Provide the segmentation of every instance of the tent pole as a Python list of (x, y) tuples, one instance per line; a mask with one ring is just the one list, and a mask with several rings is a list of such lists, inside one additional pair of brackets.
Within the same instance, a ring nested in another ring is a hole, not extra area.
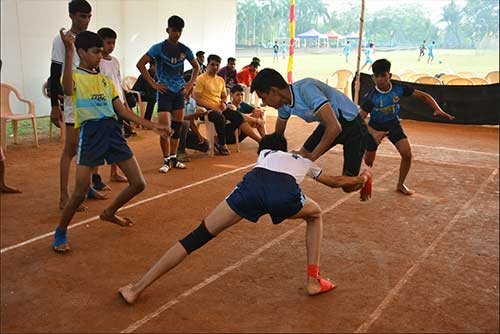
[(360, 24), (357, 55), (357, 61), (356, 80), (355, 84), (354, 103), (358, 104), (359, 99), (360, 79), (360, 65), (361, 55), (362, 39), (364, 23), (364, 18), (365, 0), (361, 0), (361, 5)]

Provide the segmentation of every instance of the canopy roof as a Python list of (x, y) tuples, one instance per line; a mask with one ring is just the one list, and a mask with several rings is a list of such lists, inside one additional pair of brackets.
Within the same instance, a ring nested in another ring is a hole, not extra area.
[(335, 32), (336, 31), (331, 30), (325, 33), (325, 35), (330, 39), (343, 39), (346, 37), (342, 35)]
[(315, 30), (316, 29), (313, 29), (309, 30), (296, 36), (298, 38), (311, 38), (322, 39), (326, 39), (329, 37), (325, 34), (322, 34)]

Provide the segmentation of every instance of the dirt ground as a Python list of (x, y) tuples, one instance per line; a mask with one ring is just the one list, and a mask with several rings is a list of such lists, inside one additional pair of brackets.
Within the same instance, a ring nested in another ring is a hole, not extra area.
[[(146, 190), (130, 202), (120, 213), (136, 221), (133, 228), (121, 228), (96, 218), (109, 201), (88, 201), (89, 211), (76, 214), (68, 234), (73, 251), (62, 256), (51, 251), (52, 233), (58, 222), (59, 157), (62, 143), (43, 139), (39, 149), (27, 144), (8, 146), (6, 181), (24, 192), (18, 195), (1, 195), (1, 332), (79, 333), (130, 332), (298, 332), (499, 332), (499, 128), (402, 121), (412, 145), (414, 160), (407, 184), (417, 192), (411, 198), (395, 192), (400, 159), (397, 151), (387, 140), (381, 145), (374, 167), (374, 195), (370, 202), (360, 202), (358, 193), (349, 194), (306, 180), (302, 186), (305, 193), (319, 203), (324, 211), (324, 238), (322, 246), (321, 272), (336, 283), (337, 289), (324, 295), (309, 297), (305, 294), (306, 264), (303, 222), (288, 220), (274, 227), (266, 215), (256, 224), (243, 221), (220, 235), (146, 290), (135, 306), (126, 305), (117, 294), (118, 287), (136, 280), (177, 240), (185, 236), (228, 194), (256, 160), (257, 145), (248, 138), (241, 143), (241, 152), (211, 158), (196, 152), (187, 169), (160, 174), (161, 156), (157, 135), (143, 129), (129, 142), (142, 168), (147, 184)], [(286, 134), (291, 148), (299, 147), (315, 127), (295, 118), (289, 122)], [(329, 174), (339, 174), (342, 166), (342, 149), (338, 147), (325, 154), (317, 163)], [(113, 197), (125, 185), (110, 182)], [(268, 130), (274, 129), (275, 117), (268, 117)], [(109, 166), (100, 169), (107, 181)]]

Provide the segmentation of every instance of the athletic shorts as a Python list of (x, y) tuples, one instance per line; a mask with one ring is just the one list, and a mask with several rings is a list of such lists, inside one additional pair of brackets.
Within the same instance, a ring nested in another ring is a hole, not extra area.
[(184, 101), (183, 89), (179, 92), (172, 92), (167, 89), (166, 93), (159, 92), (157, 102), (158, 100), (158, 112), (171, 112), (175, 110), (183, 109), (185, 100)]
[[(363, 156), (366, 149), (367, 138), (369, 137), (366, 124), (359, 114), (353, 121), (347, 121), (340, 112), (339, 121), (342, 127), (342, 131), (330, 146), (331, 148), (338, 144), (342, 144), (344, 161), (343, 166), (343, 175), (352, 176), (357, 176), (359, 173)], [(320, 123), (315, 130), (306, 141), (303, 146), (307, 151), (312, 152), (320, 142), (325, 132), (325, 126)]]
[(270, 214), (273, 224), (278, 224), (299, 212), (302, 208), (305, 201), (305, 197), (302, 192), (294, 177), (288, 174), (272, 171), (262, 168), (255, 168), (245, 175), (243, 179), (226, 199), (226, 201), (233, 211), (242, 217), (252, 222), (257, 222), (261, 215)]
[[(369, 126), (378, 131), (388, 131), (389, 133), (387, 137), (391, 142), (394, 146), (399, 140), (407, 138), (407, 137), (402, 128), (399, 120), (397, 118), (391, 121), (383, 123), (369, 122)], [(372, 135), (368, 135), (367, 146), (367, 150), (372, 152), (377, 150), (378, 145), (374, 139)]]
[(134, 156), (122, 134), (122, 130), (118, 121), (113, 118), (105, 118), (103, 119), (87, 121), (80, 127), (77, 158), (77, 164), (93, 167), (103, 165), (105, 161), (110, 164), (127, 160)]
[(72, 97), (70, 96), (64, 96), (64, 102), (61, 107), (63, 116), (63, 120), (65, 124), (74, 126), (74, 110), (73, 106)]

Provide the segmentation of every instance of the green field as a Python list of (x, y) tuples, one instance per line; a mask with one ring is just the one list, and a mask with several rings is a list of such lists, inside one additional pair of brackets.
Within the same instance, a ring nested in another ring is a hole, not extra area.
[[(374, 60), (381, 58), (388, 58), (392, 63), (392, 72), (398, 74), (407, 69), (432, 75), (439, 73), (450, 73), (464, 71), (471, 71), (483, 78), (488, 72), (499, 69), (499, 51), (486, 51), (437, 49), (435, 53), (435, 58), (433, 64), (427, 64), (426, 57), (417, 63), (418, 51), (379, 51), (375, 53)], [(294, 62), (294, 81), (307, 77), (312, 77), (324, 81), (334, 72), (339, 69), (348, 69), (354, 72), (356, 68), (356, 59), (353, 53), (350, 57), (350, 62), (346, 64), (342, 52), (323, 54), (296, 54)], [(279, 63), (273, 63), (273, 58), (270, 51), (266, 50), (269, 56), (258, 55), (261, 60), (261, 68), (270, 67), (274, 68), (280, 72), (286, 77), (288, 56), (284, 61), (280, 55)], [(38, 119), (39, 134), (42, 138), (48, 136), (48, 118)], [(30, 121), (21, 121), (19, 128), (21, 136), (30, 135), (31, 131)], [(237, 69), (251, 62), (251, 57), (240, 57), (237, 52)], [(12, 138), (12, 128), (8, 124), (8, 135)], [(361, 59), (361, 66), (364, 62), (364, 53)], [(221, 65), (225, 67), (225, 59)], [(364, 72), (368, 73), (367, 67)]]
[[(404, 70), (409, 69), (419, 73), (427, 73), (433, 76), (438, 73), (454, 73), (462, 71), (470, 71), (475, 73), (482, 78), (489, 72), (499, 69), (499, 55), (498, 51), (455, 50), (449, 49), (438, 49), (434, 51), (435, 58), (433, 64), (427, 64), (427, 56), (417, 63), (418, 50), (404, 51), (376, 51), (374, 55), (374, 60), (382, 58), (388, 59), (392, 64), (392, 73), (401, 74)], [(326, 54), (296, 54), (294, 61), (294, 81), (306, 77), (313, 77), (324, 81), (328, 77), (334, 72), (339, 69), (348, 69), (354, 72), (356, 69), (356, 59), (357, 55), (351, 54), (348, 65), (341, 52)], [(288, 58), (284, 61), (280, 56), (279, 63), (273, 63), (273, 57), (271, 56), (258, 56), (261, 60), (261, 68), (267, 67), (271, 67), (286, 75), (287, 70)], [(237, 68), (241, 67), (251, 61), (251, 57), (237, 57)], [(362, 54), (361, 61), (361, 67), (364, 62), (364, 54)], [(364, 72), (369, 73), (366, 66)]]

